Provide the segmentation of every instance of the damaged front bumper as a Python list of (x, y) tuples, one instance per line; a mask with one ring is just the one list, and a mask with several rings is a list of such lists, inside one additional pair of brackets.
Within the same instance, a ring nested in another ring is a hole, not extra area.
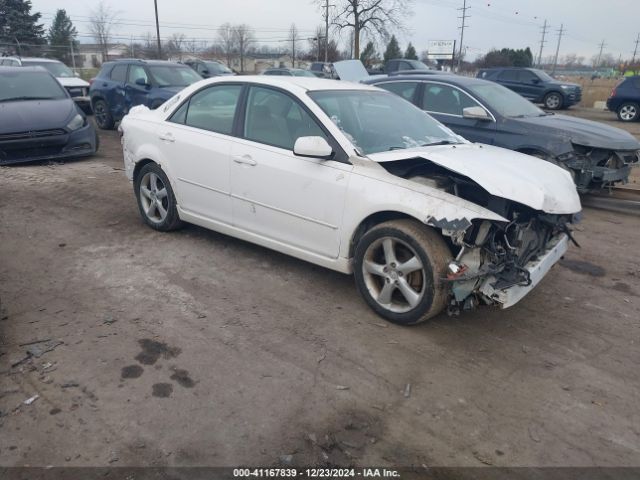
[(498, 280), (493, 276), (487, 277), (481, 284), (478, 290), (485, 300), (502, 308), (509, 308), (517, 303), (536, 287), (549, 271), (562, 257), (567, 252), (569, 239), (566, 234), (561, 234), (551, 240), (548, 245), (548, 250), (541, 256), (525, 265), (524, 269), (528, 272), (529, 280), (528, 285), (516, 285), (506, 288), (501, 289), (497, 288)]
[(627, 184), (632, 168), (640, 164), (640, 150), (614, 151), (576, 146), (576, 153), (566, 160), (562, 160), (565, 166), (573, 171), (574, 178), (579, 192), (585, 193), (591, 190), (610, 187), (617, 183)]

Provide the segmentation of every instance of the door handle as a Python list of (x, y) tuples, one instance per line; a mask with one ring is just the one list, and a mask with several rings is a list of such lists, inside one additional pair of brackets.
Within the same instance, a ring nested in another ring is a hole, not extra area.
[(253, 166), (257, 165), (257, 162), (249, 155), (244, 155), (242, 156), (234, 156), (233, 159), (234, 162), (239, 164), (243, 164), (251, 166)]
[(171, 133), (167, 133), (163, 135), (159, 135), (159, 139), (162, 141), (168, 142), (172, 143), (175, 142), (175, 139)]

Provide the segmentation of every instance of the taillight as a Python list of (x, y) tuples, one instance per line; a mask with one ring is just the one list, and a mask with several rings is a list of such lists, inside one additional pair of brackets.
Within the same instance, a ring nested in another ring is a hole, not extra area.
[(610, 98), (615, 96), (616, 94), (616, 90), (618, 89), (614, 88), (613, 88), (610, 95)]

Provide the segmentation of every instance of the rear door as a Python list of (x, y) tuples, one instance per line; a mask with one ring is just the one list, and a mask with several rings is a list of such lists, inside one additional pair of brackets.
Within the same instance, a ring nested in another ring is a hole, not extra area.
[[(495, 144), (496, 122), (489, 110), (469, 94), (456, 86), (434, 81), (424, 81), (419, 100), (419, 106), (439, 121), (449, 127), (456, 133), (473, 142), (489, 144)], [(464, 118), (463, 109), (470, 107), (481, 107), (490, 114), (491, 120), (481, 120)]]
[(123, 117), (127, 112), (125, 86), (128, 64), (116, 64), (112, 69), (107, 78), (96, 80), (101, 82), (100, 89), (103, 93), (114, 118), (119, 119)]
[(510, 69), (506, 69), (497, 74), (497, 81), (504, 86), (518, 93), (521, 93), (521, 87), (519, 83), (519, 78), (517, 70)]
[(347, 186), (352, 166), (338, 161), (298, 157), (292, 151), (297, 138), (305, 136), (322, 136), (330, 141), (329, 136), (309, 111), (294, 97), (278, 89), (251, 85), (247, 98), (245, 119), (242, 128), (244, 138), (235, 141), (232, 152), (231, 173), (231, 187), (234, 223), (237, 227), (267, 239), (274, 240), (295, 248), (329, 258), (337, 258), (340, 246), (339, 235), (342, 219)]
[(230, 158), (233, 126), (242, 86), (237, 84), (215, 84), (196, 93), (173, 114), (169, 121), (163, 123), (157, 133), (163, 152), (167, 158), (169, 168), (175, 181), (176, 193), (180, 208), (189, 214), (214, 222), (231, 225), (232, 221), (230, 189)]

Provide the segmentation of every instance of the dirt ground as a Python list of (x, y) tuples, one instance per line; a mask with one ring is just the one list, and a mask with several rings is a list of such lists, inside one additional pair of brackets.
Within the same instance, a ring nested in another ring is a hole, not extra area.
[(634, 253), (640, 241), (640, 218), (588, 209), (575, 234), (583, 249), (572, 247), (565, 260), (521, 303), (506, 311), (484, 309), (455, 318), (443, 316), (415, 328), (395, 327), (376, 317), (357, 296), (352, 278), (194, 226), (169, 234), (156, 233), (141, 223), (130, 185), (124, 176), (117, 135), (103, 133), (101, 153), (92, 159), (63, 164), (0, 168), (0, 466), (222, 466), (287, 464), (477, 466), (640, 466), (640, 259)]

